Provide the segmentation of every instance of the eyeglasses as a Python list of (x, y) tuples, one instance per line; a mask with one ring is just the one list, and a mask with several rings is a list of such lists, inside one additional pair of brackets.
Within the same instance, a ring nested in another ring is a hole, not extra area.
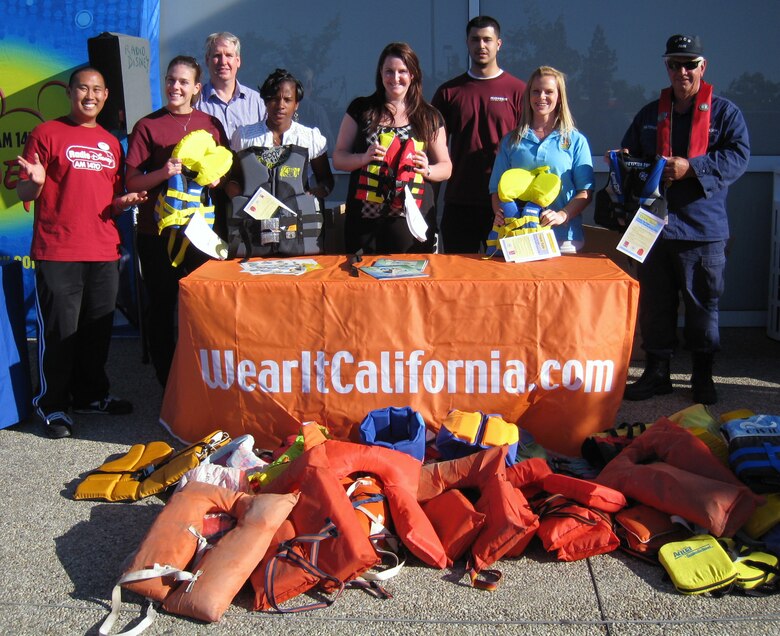
[(675, 72), (683, 68), (688, 71), (692, 71), (696, 69), (700, 64), (702, 60), (698, 60), (683, 62), (668, 60), (666, 63), (668, 69)]

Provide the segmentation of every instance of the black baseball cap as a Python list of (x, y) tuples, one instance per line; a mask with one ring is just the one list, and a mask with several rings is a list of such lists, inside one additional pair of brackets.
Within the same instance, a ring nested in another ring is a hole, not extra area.
[(699, 36), (695, 35), (689, 35), (677, 34), (671, 36), (666, 43), (666, 50), (663, 57), (682, 57), (699, 58), (703, 57), (703, 48)]

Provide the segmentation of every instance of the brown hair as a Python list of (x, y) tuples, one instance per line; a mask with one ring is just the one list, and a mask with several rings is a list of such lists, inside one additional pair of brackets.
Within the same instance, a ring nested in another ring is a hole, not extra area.
[(422, 70), (417, 56), (408, 44), (401, 42), (392, 42), (385, 47), (380, 55), (376, 70), (375, 83), (375, 92), (369, 97), (370, 107), (367, 113), (369, 131), (375, 132), (383, 119), (393, 119), (393, 115), (387, 105), (384, 85), (382, 79), (382, 69), (386, 59), (390, 57), (396, 57), (403, 61), (411, 76), (411, 80), (405, 99), (407, 117), (415, 132), (415, 136), (427, 144), (432, 142), (440, 125), (440, 117), (435, 109), (425, 101), (422, 92)]
[[(166, 71), (166, 79), (168, 74), (174, 66), (181, 65), (191, 68), (194, 73), (195, 84), (199, 84), (201, 81), (201, 67), (195, 58), (190, 56), (180, 55), (173, 58), (168, 65)], [(199, 96), (199, 91), (196, 91), (191, 98), (191, 105), (195, 105), (197, 103)]]

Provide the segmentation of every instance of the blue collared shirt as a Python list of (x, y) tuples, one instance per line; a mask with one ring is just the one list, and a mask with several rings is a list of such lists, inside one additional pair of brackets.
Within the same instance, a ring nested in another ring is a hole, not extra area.
[(231, 138), (238, 126), (254, 124), (264, 120), (266, 115), (266, 111), (264, 103), (258, 92), (242, 85), (236, 80), (236, 89), (233, 96), (227, 103), (221, 100), (215, 91), (211, 82), (204, 84), (200, 98), (195, 106), (199, 110), (214, 116), (222, 123), (227, 137)]
[[(728, 239), (729, 233), (726, 200), (729, 185), (738, 179), (746, 169), (750, 155), (748, 132), (742, 113), (733, 103), (724, 98), (712, 96), (709, 136), (707, 153), (698, 157), (688, 158), (696, 177), (676, 181), (665, 191), (668, 207), (668, 221), (662, 233), (663, 238), (678, 240), (713, 241)], [(623, 138), (622, 144), (632, 155), (642, 157), (654, 157), (656, 152), (658, 109), (657, 99), (640, 110)], [(677, 115), (672, 133), (673, 153), (678, 156), (687, 156), (686, 147), (690, 129), (691, 113)], [(679, 124), (684, 130), (677, 129)]]
[[(498, 183), (502, 174), (510, 168), (520, 168), (530, 170), (542, 166), (549, 166), (550, 172), (559, 176), (561, 180), (561, 191), (555, 201), (550, 205), (550, 209), (559, 211), (580, 191), (594, 189), (594, 173), (588, 140), (576, 129), (570, 135), (568, 141), (563, 139), (559, 131), (555, 130), (541, 142), (533, 132), (528, 130), (518, 145), (511, 143), (512, 132), (505, 136), (499, 146), (490, 180), (489, 190), (492, 194), (498, 191)], [(584, 233), (582, 227), (582, 215), (578, 215), (566, 223), (552, 228), (559, 242), (584, 240)]]

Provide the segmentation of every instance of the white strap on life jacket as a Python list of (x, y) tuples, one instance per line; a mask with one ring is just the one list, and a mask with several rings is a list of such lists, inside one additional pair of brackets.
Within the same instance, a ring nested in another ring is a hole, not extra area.
[[(155, 563), (152, 568), (145, 569), (127, 573), (119, 579), (112, 592), (111, 611), (99, 628), (99, 636), (108, 636), (118, 617), (122, 604), (121, 593), (123, 584), (160, 577), (172, 577), (176, 581), (195, 581), (201, 572), (194, 574), (169, 565), (160, 565)], [(143, 620), (135, 627), (130, 630), (116, 634), (115, 636), (136, 636), (144, 631), (152, 624), (156, 616), (155, 604), (150, 600)]]
[[(399, 556), (400, 547), (384, 524), (384, 519), (382, 515), (375, 515), (362, 505), (353, 507), (367, 516), (370, 521), (369, 537), (376, 551), (382, 559), (383, 563), (389, 561), (395, 564), (382, 570), (375, 571), (371, 570), (364, 572), (359, 578), (371, 582), (387, 581), (397, 575), (405, 564), (405, 559)], [(388, 550), (380, 548), (377, 541), (371, 538), (377, 535), (382, 535), (387, 544), (392, 549)], [(345, 490), (349, 498), (361, 482), (359, 477)]]
[(370, 582), (379, 582), (386, 581), (397, 575), (405, 564), (405, 559), (401, 559), (398, 554), (392, 551), (385, 550), (378, 548), (375, 544), (375, 549), (382, 558), (383, 564), (389, 559), (392, 563), (393, 560), (395, 564), (382, 570), (368, 570), (358, 577)]

